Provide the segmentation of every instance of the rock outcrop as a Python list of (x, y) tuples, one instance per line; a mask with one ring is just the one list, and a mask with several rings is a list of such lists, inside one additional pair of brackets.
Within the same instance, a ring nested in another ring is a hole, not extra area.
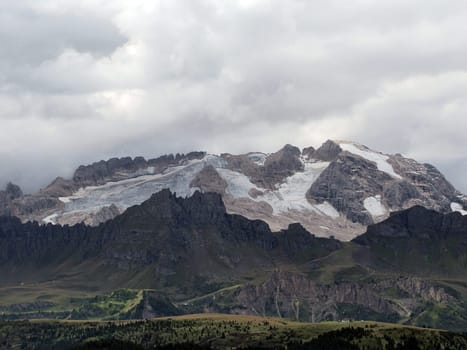
[(388, 219), (378, 224), (369, 226), (366, 233), (354, 239), (354, 243), (369, 247), (368, 254), (362, 261), (366, 265), (385, 270), (401, 271), (415, 275), (445, 278), (449, 277), (467, 277), (467, 257), (466, 253), (467, 243), (467, 217), (457, 213), (443, 214), (418, 206), (392, 214)]
[[(427, 281), (411, 277), (399, 277), (364, 283), (351, 282), (320, 284), (304, 275), (295, 273), (276, 271), (264, 282), (260, 284), (248, 284), (237, 288), (229, 292), (220, 292), (213, 297), (199, 300), (188, 307), (189, 312), (225, 312), (225, 306), (229, 305), (229, 312), (235, 313), (279, 317), (311, 322), (332, 321), (358, 318), (395, 321), (404, 318), (410, 318), (420, 312), (420, 308), (426, 303), (440, 303), (444, 305), (458, 301), (454, 296), (447, 293), (445, 289)], [(391, 295), (386, 292), (390, 290)]]
[(331, 140), (327, 140), (324, 144), (315, 151), (312, 155), (313, 158), (318, 159), (324, 161), (334, 161), (341, 152), (343, 151), (339, 144)]
[(106, 161), (101, 160), (90, 165), (78, 167), (73, 176), (73, 180), (79, 187), (101, 185), (107, 182), (121, 180), (133, 176), (143, 175), (149, 166), (153, 172), (162, 172), (170, 166), (178, 164), (184, 161), (189, 161), (195, 159), (200, 159), (206, 154), (203, 152), (192, 152), (185, 155), (184, 154), (168, 155), (153, 159), (146, 160), (142, 157), (136, 157), (132, 159), (131, 157), (117, 158), (112, 158)]
[(14, 200), (23, 196), (23, 195), (22, 191), (20, 187), (10, 182), (6, 185), (6, 187), (4, 191), (0, 191), (0, 215), (11, 215), (12, 209), (12, 204), (13, 200)]

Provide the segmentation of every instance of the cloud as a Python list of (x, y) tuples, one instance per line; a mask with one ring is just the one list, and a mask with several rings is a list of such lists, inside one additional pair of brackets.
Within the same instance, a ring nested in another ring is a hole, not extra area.
[[(31, 192), (58, 175), (69, 176), (77, 165), (113, 156), (140, 155), (151, 157), (164, 153), (204, 149), (213, 152), (273, 151), (286, 143), (317, 146), (328, 138), (352, 139), (385, 152), (399, 152), (439, 166), (456, 186), (467, 192), (463, 149), (467, 149), (467, 139), (461, 134), (466, 128), (464, 114), (466, 110), (467, 36), (463, 35), (467, 13), (465, 1), (451, 0), (447, 2), (414, 0), (378, 1), (360, 0), (350, 3), (342, 1), (217, 0), (99, 1), (23, 1), (18, 4), (0, 0), (0, 148), (0, 180), (17, 180)], [(29, 172), (31, 165), (41, 171)]]

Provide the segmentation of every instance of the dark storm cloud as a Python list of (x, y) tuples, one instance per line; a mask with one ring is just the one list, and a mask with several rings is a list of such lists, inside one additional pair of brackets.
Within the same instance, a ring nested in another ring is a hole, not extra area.
[[(0, 179), (16, 179), (31, 191), (57, 175), (70, 175), (76, 165), (112, 156), (141, 155), (152, 157), (164, 153), (204, 149), (213, 152), (273, 151), (286, 143), (317, 146), (328, 138), (352, 139), (389, 153), (398, 152), (439, 166), (456, 186), (467, 192), (465, 156), (467, 96), (467, 36), (465, 32), (467, 5), (464, 0), (434, 1), (409, 0), (355, 1), (204, 0), (114, 1), (23, 1), (18, 4), (0, 0), (0, 147)], [(32, 166), (43, 168), (40, 178), (26, 171)]]

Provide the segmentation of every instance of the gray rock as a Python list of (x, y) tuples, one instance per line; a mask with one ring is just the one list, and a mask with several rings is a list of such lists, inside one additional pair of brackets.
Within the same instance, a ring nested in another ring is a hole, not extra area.
[(323, 161), (332, 161), (336, 159), (337, 157), (342, 151), (341, 147), (335, 142), (331, 140), (327, 140), (326, 142), (313, 153), (313, 157), (316, 159)]
[(378, 170), (375, 163), (366, 160), (360, 157), (347, 152), (342, 152), (335, 161), (333, 161), (314, 183), (306, 194), (309, 201), (316, 201), (320, 203), (327, 201), (333, 205), (338, 211), (345, 214), (351, 221), (362, 223), (366, 225), (373, 223), (373, 219), (363, 206), (364, 200), (376, 193), (382, 193), (384, 188), (384, 184), (392, 179), (389, 175)]
[(203, 192), (212, 192), (221, 194), (225, 194), (225, 190), (228, 185), (226, 181), (221, 177), (212, 165), (208, 165), (201, 170), (196, 176), (194, 180), (190, 183), (190, 187), (198, 188)]
[(19, 198), (23, 196), (23, 193), (21, 189), (18, 185), (12, 184), (14, 183), (9, 182), (6, 187), (5, 192), (9, 199), (13, 200), (14, 199)]

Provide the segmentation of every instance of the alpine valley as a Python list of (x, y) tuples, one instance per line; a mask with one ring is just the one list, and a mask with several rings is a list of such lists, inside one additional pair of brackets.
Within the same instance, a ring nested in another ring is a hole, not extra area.
[(58, 178), (35, 194), (24, 194), (18, 186), (10, 183), (0, 195), (0, 317), (4, 319), (128, 320), (202, 313), (215, 313), (270, 317), (309, 322), (364, 320), (437, 328), (458, 332), (467, 330), (467, 215), (467, 197), (455, 189), (435, 167), (402, 156), (383, 154), (353, 142), (327, 141), (321, 147), (300, 149), (289, 144), (273, 154), (255, 153), (214, 155), (201, 152), (163, 156), (147, 160), (141, 157), (112, 159), (78, 167), (71, 179)]

